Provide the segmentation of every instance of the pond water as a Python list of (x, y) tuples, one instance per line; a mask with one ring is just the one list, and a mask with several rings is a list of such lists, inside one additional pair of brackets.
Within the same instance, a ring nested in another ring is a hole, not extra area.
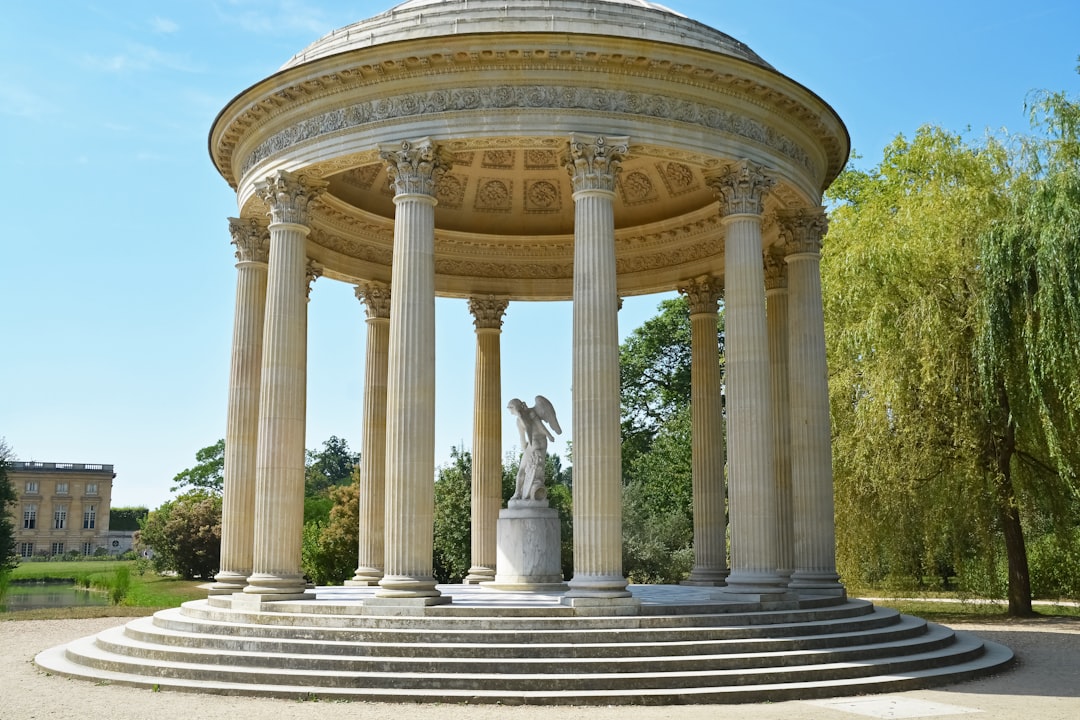
[(102, 606), (110, 604), (107, 593), (78, 588), (72, 583), (21, 583), (11, 582), (9, 586), (3, 604), (8, 612), (22, 610), (82, 606)]

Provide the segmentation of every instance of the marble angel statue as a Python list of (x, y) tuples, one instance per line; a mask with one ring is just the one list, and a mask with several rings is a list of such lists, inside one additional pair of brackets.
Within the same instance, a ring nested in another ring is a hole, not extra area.
[(546, 500), (545, 472), (548, 442), (556, 439), (549, 431), (547, 425), (557, 434), (561, 434), (561, 428), (558, 422), (554, 408), (548, 399), (539, 395), (535, 397), (535, 405), (530, 408), (521, 399), (513, 398), (506, 407), (516, 418), (523, 453), (516, 480), (516, 490), (511, 500)]

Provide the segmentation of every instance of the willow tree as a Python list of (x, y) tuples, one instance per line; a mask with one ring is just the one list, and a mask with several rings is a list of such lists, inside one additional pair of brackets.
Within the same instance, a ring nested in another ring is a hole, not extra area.
[(995, 571), (1004, 555), (1010, 614), (1031, 614), (1031, 585), (1024, 531), (1051, 532), (1075, 520), (1078, 389), (1080, 374), (1077, 352), (1080, 329), (1080, 210), (1080, 175), (1077, 171), (1077, 108), (1061, 95), (1043, 96), (1038, 108), (1051, 131), (1011, 149), (992, 139), (973, 145), (939, 128), (922, 128), (911, 142), (898, 137), (872, 172), (847, 171), (830, 190), (835, 206), (823, 256), (833, 413), (840, 559), (844, 571), (871, 579), (948, 577), (957, 571), (970, 587), (976, 578), (988, 580), (973, 589), (994, 592)]

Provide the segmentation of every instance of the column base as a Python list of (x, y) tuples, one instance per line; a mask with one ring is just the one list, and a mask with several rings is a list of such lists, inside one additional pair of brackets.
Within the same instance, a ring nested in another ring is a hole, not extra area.
[(243, 589), (243, 593), (261, 595), (292, 595), (303, 594), (309, 586), (305, 578), (301, 575), (275, 575), (264, 573), (256, 573), (247, 578), (247, 584)]
[(231, 607), (235, 610), (259, 611), (272, 610), (275, 603), (290, 601), (307, 601), (316, 599), (316, 594), (312, 592), (303, 592), (287, 594), (283, 593), (251, 593), (246, 590), (242, 593), (237, 593), (232, 596)]
[(627, 587), (628, 583), (626, 578), (620, 576), (576, 575), (568, 582), (569, 590), (564, 597), (564, 605), (565, 599), (584, 598), (603, 599), (626, 598), (633, 597)]
[(436, 589), (436, 581), (430, 577), (421, 577), (417, 578), (409, 576), (394, 575), (392, 576), (384, 576), (378, 583), (380, 589), (375, 593), (375, 598), (390, 599), (418, 599), (437, 598), (441, 596), (441, 592)]
[(344, 582), (344, 586), (363, 587), (377, 586), (383, 577), (382, 569), (370, 567), (359, 567), (355, 572), (353, 578)]
[(699, 568), (695, 567), (691, 572), (688, 578), (680, 582), (679, 585), (690, 586), (714, 586), (721, 587), (726, 585), (728, 576), (730, 572), (727, 568), (723, 569)]
[(484, 566), (475, 565), (469, 569), (468, 575), (463, 579), (463, 584), (469, 585), (474, 584), (480, 584), (495, 580), (495, 569)]
[(785, 602), (798, 599), (797, 594), (790, 591), (783, 579), (776, 572), (750, 571), (734, 571), (728, 576), (726, 586), (720, 589), (719, 593), (726, 599), (756, 602)]
[(234, 593), (243, 592), (248, 583), (248, 574), (241, 574), (237, 572), (225, 571), (221, 571), (215, 577), (215, 581), (208, 589), (208, 595), (225, 595)]
[(803, 594), (828, 596), (833, 597), (846, 597), (846, 590), (839, 580), (839, 575), (833, 572), (811, 572), (798, 570), (792, 573), (788, 586), (790, 590)]

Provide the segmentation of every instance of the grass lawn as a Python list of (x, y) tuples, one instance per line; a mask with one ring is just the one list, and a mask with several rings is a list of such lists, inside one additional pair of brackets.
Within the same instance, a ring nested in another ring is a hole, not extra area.
[(199, 587), (206, 581), (189, 581), (167, 576), (160, 576), (149, 570), (140, 575), (136, 561), (69, 561), (22, 563), (11, 572), (10, 581), (72, 581), (79, 585), (107, 592), (126, 568), (129, 578), (126, 594), (119, 604), (92, 607), (58, 608), (0, 613), (0, 620), (55, 619), (147, 615), (158, 609), (178, 606), (185, 601), (204, 598), (207, 592)]

